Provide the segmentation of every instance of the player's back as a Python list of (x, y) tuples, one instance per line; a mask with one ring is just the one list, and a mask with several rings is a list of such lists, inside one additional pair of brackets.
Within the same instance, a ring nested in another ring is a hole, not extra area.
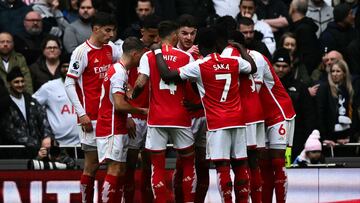
[[(241, 103), (243, 110), (244, 110), (242, 116), (243, 114), (244, 121), (247, 123), (253, 123), (262, 122), (264, 121), (264, 117), (262, 108), (258, 92), (256, 91), (256, 87), (254, 79), (252, 74), (240, 74), (240, 83), (239, 92), (240, 90)], [(235, 48), (231, 46), (227, 46), (222, 53), (222, 56), (235, 56), (240, 57), (240, 52)]]
[(210, 130), (224, 129), (229, 128), (242, 127), (244, 126), (244, 122), (241, 116), (242, 112), (239, 90), (239, 63), (236, 59), (228, 57), (222, 57), (218, 54), (214, 53), (203, 59), (203, 62), (199, 64), (200, 69), (201, 81), (198, 85), (199, 90), (204, 107), (207, 120), (208, 128)]
[(291, 99), (282, 84), (280, 80), (276, 74), (271, 64), (267, 58), (258, 54), (253, 55), (259, 60), (263, 61), (262, 64), (262, 68), (258, 68), (263, 71), (261, 74), (257, 75), (255, 80), (258, 82), (263, 82), (260, 89), (259, 94), (264, 113), (265, 119), (265, 123), (268, 127), (284, 120), (290, 120), (296, 116), (295, 111), (293, 107)]
[[(182, 127), (191, 127), (191, 120), (190, 116), (188, 112), (182, 104), (183, 100), (185, 96), (185, 87), (186, 83), (182, 82), (174, 83), (175, 82), (166, 83), (161, 79), (156, 63), (155, 55), (151, 52), (148, 52), (147, 54), (149, 62), (150, 74), (150, 101), (148, 119), (148, 125), (151, 126)], [(163, 45), (162, 48), (163, 57), (170, 69), (177, 69), (187, 64), (193, 60), (190, 54), (187, 53), (168, 45)]]

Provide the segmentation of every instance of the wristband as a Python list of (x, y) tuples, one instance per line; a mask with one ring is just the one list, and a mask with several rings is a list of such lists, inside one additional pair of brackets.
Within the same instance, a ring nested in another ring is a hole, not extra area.
[(156, 49), (154, 52), (155, 56), (156, 55), (160, 53), (162, 53), (161, 49)]

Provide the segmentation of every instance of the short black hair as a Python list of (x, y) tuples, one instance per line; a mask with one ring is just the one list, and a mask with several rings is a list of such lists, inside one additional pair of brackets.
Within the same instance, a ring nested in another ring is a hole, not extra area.
[(240, 17), (238, 20), (238, 24), (241, 25), (245, 25), (247, 26), (254, 25), (254, 21), (250, 18), (246, 17)]
[(152, 8), (153, 6), (154, 8), (154, 1), (152, 0), (137, 0), (136, 3), (136, 8), (139, 1), (140, 2), (149, 2)]
[(236, 31), (237, 25), (237, 24), (234, 18), (230, 16), (224, 16), (217, 19), (215, 24), (214, 26), (215, 30), (217, 33), (218, 38), (224, 40), (228, 40), (228, 39), (230, 35), (233, 31)]
[(55, 41), (57, 44), (60, 50), (61, 48), (62, 50), (62, 45), (61, 41), (58, 37), (51, 35), (46, 36), (42, 41), (41, 44), (41, 50), (45, 50), (46, 46), (49, 41)]
[(217, 32), (214, 27), (203, 27), (205, 28), (200, 28), (197, 34), (197, 38), (199, 47), (205, 48), (207, 49), (211, 49), (216, 47)]
[(229, 40), (232, 40), (240, 44), (244, 44), (244, 35), (239, 31), (234, 31), (230, 33), (229, 36)]
[(142, 22), (141, 21), (142, 28), (147, 29), (151, 28), (156, 29), (158, 29), (158, 26), (161, 21), (161, 18), (159, 16), (152, 14), (145, 16)]
[(97, 25), (98, 26), (107, 26), (111, 25), (112, 26), (116, 26), (117, 24), (116, 20), (114, 16), (106, 12), (98, 12), (92, 17), (91, 22), (91, 26), (92, 28)]
[(253, 2), (255, 7), (257, 7), (257, 1), (255, 0), (240, 0), (239, 6), (240, 5), (241, 5), (243, 1), (252, 1)]
[(136, 37), (129, 37), (124, 40), (122, 47), (124, 53), (129, 53), (129, 52), (134, 50), (136, 51), (140, 51), (144, 49), (145, 47), (144, 43), (139, 39)]
[[(80, 8), (81, 4), (86, 0), (78, 0), (77, 3), (78, 8)], [(95, 0), (91, 0), (92, 6), (95, 8), (96, 3)], [(72, 0), (70, 0), (70, 1), (71, 1)]]
[(177, 20), (178, 25), (179, 23), (179, 27), (190, 27), (197, 28), (197, 22), (194, 16), (189, 14), (185, 14), (181, 15)]
[(169, 20), (160, 22), (159, 26), (158, 27), (159, 37), (163, 39), (168, 36), (172, 33), (176, 31), (179, 28), (178, 24), (172, 21), (167, 21)]

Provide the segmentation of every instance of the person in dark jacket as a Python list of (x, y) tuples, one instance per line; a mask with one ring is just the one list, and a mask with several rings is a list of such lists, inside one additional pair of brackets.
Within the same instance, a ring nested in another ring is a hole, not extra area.
[(30, 65), (34, 63), (38, 58), (41, 54), (41, 50), (39, 46), (46, 35), (43, 31), (43, 24), (41, 14), (35, 11), (29, 11), (26, 15), (24, 19), (23, 26), (25, 29), (25, 31), (21, 33), (14, 35), (14, 47), (15, 51), (24, 55), (27, 64)]
[(0, 32), (8, 32), (14, 35), (14, 34), (18, 34), (24, 32), (23, 23), (24, 18), (27, 12), (31, 10), (31, 7), (26, 5), (22, 0), (3, 0), (1, 1), (0, 2)]
[(43, 84), (50, 80), (62, 77), (61, 76), (61, 62), (60, 58), (61, 54), (61, 42), (57, 37), (49, 35), (48, 37), (44, 39), (41, 45), (42, 54), (35, 63), (30, 66), (30, 70), (33, 84), (34, 92), (38, 90)]
[(263, 37), (261, 33), (254, 30), (254, 22), (251, 18), (245, 17), (240, 17), (238, 20), (239, 26), (239, 30), (244, 36), (245, 44), (246, 48), (260, 52), (262, 54), (268, 58), (271, 59), (271, 55), (268, 49), (265, 44), (261, 41)]
[(328, 75), (328, 81), (321, 84), (317, 96), (317, 107), (320, 125), (319, 128), (322, 140), (327, 145), (334, 146), (336, 143), (341, 144), (345, 144), (349, 142), (353, 132), (352, 118), (353, 112), (353, 104), (354, 92), (351, 81), (351, 77), (347, 65), (345, 61), (339, 60), (333, 64)]
[(351, 8), (347, 3), (343, 3), (336, 6), (333, 11), (334, 17), (334, 22), (330, 22), (324, 32), (320, 35), (320, 39), (321, 45), (323, 49), (327, 46), (328, 51), (336, 50), (345, 55), (345, 51), (346, 47), (350, 44), (350, 42), (356, 38), (356, 33), (353, 27), (354, 23), (354, 17)]
[[(357, 26), (356, 24), (357, 33), (357, 37), (346, 47), (345, 52), (346, 61), (348, 62), (350, 73), (353, 75), (357, 75), (355, 76), (360, 77), (360, 34), (360, 22), (358, 22)], [(358, 13), (360, 13), (359, 10)]]
[(294, 159), (299, 154), (300, 154), (306, 141), (308, 135), (315, 129), (316, 117), (314, 103), (309, 93), (306, 85), (299, 80), (294, 78), (294, 73), (291, 66), (290, 54), (288, 50), (284, 48), (280, 48), (275, 51), (273, 58), (273, 66), (276, 73), (280, 79), (284, 87), (292, 100), (295, 110), (296, 114), (295, 121), (295, 128), (293, 144), (292, 149), (292, 158)]
[[(7, 74), (7, 81), (10, 87), (10, 104), (8, 112), (5, 113), (0, 121), (1, 128), (5, 135), (5, 139), (4, 144), (10, 145), (12, 144), (19, 145), (23, 145), (36, 151), (40, 146), (42, 138), (46, 136), (53, 136), (51, 128), (46, 116), (46, 113), (42, 106), (34, 99), (28, 93), (24, 92), (25, 85), (24, 81), (24, 77), (19, 67), (15, 67)], [(22, 156), (28, 156), (33, 157), (35, 154), (27, 154)]]
[(319, 42), (316, 35), (316, 31), (318, 30), (318, 26), (314, 23), (313, 19), (306, 17), (306, 13), (308, 8), (307, 0), (293, 0), (290, 6), (289, 13), (292, 21), (290, 24), (289, 31), (295, 34), (298, 47), (297, 47), (300, 57), (305, 65), (309, 74), (313, 71), (321, 61), (321, 51)]

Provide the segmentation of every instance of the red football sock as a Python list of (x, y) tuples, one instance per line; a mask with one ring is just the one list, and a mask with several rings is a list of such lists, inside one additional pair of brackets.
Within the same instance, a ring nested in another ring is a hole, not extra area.
[(153, 192), (154, 194), (154, 202), (157, 203), (166, 203), (167, 201), (167, 196), (168, 192), (166, 187), (165, 176), (166, 172), (165, 171), (165, 154), (163, 153), (152, 153), (151, 157), (152, 169), (152, 180), (151, 178)]
[(237, 167), (233, 167), (234, 175), (235, 173), (234, 188), (236, 200), (236, 203), (248, 203), (250, 187), (250, 183), (249, 170), (247, 166), (235, 166)]
[(183, 203), (184, 201), (182, 187), (183, 168), (183, 167), (180, 156), (178, 156), (176, 160), (176, 167), (173, 174), (173, 187), (175, 199), (175, 203)]
[(126, 170), (125, 179), (124, 194), (124, 198), (126, 203), (132, 203), (134, 202), (135, 184), (135, 168), (131, 167), (127, 167)]
[(105, 177), (105, 179), (102, 187), (101, 196), (102, 203), (113, 203), (117, 200), (116, 197), (118, 192), (120, 191), (118, 185), (118, 177), (107, 174)]
[(262, 186), (262, 202), (265, 203), (272, 203), (272, 199), (274, 186), (274, 173), (272, 167), (271, 160), (269, 159), (260, 159), (259, 162), (260, 169), (261, 175), (262, 181), (263, 179)]
[(250, 189), (251, 202), (254, 203), (261, 203), (262, 197), (262, 182), (260, 169), (259, 167), (255, 167), (257, 168), (251, 170)]
[(217, 166), (216, 168), (217, 174), (218, 180), (217, 178), (218, 183), (218, 187), (222, 200), (223, 203), (232, 203), (232, 190), (233, 186), (232, 185), (232, 181), (230, 175), (230, 166)]
[(118, 176), (117, 182), (118, 180), (117, 184), (117, 188), (115, 194), (115, 198), (114, 198), (116, 203), (122, 203), (123, 194), (124, 194), (125, 178), (124, 176), (120, 176), (119, 178)]
[(82, 199), (82, 202), (91, 203), (93, 203), (94, 191), (94, 177), (93, 177), (86, 175), (82, 174), (81, 176), (80, 183)]
[(284, 203), (286, 202), (287, 184), (287, 177), (285, 169), (285, 158), (274, 158), (276, 159), (272, 159), (272, 164), (275, 176), (274, 175), (275, 181), (274, 181), (276, 198), (277, 203)]
[(196, 187), (196, 180), (195, 161), (195, 157), (194, 152), (193, 154), (186, 156), (182, 156), (180, 157), (181, 161), (181, 165), (183, 166), (182, 187), (183, 189), (183, 202), (194, 202), (194, 199)]
[(144, 203), (152, 203), (153, 201), (153, 195), (151, 183), (151, 169), (150, 167), (146, 168), (145, 169), (143, 165), (143, 167), (141, 175), (141, 180), (140, 184), (141, 190), (141, 202)]
[[(209, 184), (209, 172), (208, 163), (205, 163), (201, 162), (196, 164), (197, 180), (196, 190), (195, 199), (194, 203), (203, 203), (205, 200), (206, 195), (208, 190)], [(205, 162), (207, 162), (206, 159)]]

